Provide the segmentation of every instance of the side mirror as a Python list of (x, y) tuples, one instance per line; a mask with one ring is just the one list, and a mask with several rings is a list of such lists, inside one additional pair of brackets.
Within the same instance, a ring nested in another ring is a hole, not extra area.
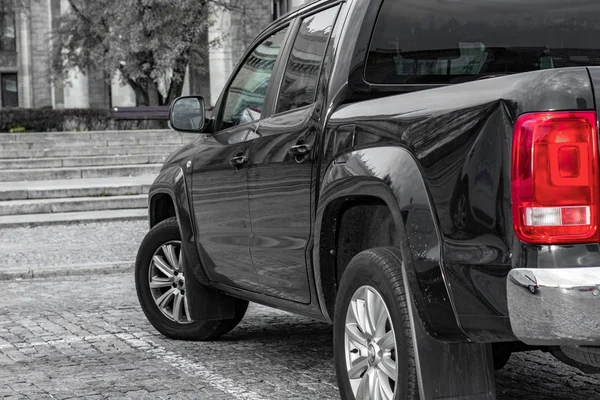
[(171, 128), (177, 131), (183, 132), (198, 133), (202, 133), (205, 123), (205, 109), (203, 97), (198, 96), (184, 96), (176, 99), (171, 106), (169, 116), (169, 123)]

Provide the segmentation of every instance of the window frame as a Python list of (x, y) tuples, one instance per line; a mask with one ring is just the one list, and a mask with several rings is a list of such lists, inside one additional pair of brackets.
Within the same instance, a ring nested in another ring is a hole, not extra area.
[(264, 103), (263, 111), (261, 114), (260, 120), (264, 119), (271, 115), (271, 101), (269, 101), (273, 96), (274, 91), (275, 79), (279, 71), (290, 40), (290, 36), (294, 26), (294, 21), (288, 20), (276, 25), (265, 31), (254, 40), (236, 66), (233, 72), (228, 79), (226, 84), (220, 95), (215, 108), (213, 126), (214, 128), (212, 133), (215, 134), (228, 131), (249, 124), (238, 125), (221, 129), (222, 120), (227, 100), (228, 94), (235, 79), (238, 75), (248, 59), (258, 46), (273, 35), (287, 28), (287, 31), (282, 42), (281, 49), (276, 61), (269, 81)]
[(277, 108), (285, 75), (290, 57), (298, 35), (300, 31), (302, 24), (305, 19), (317, 14), (338, 7), (337, 13), (333, 22), (332, 28), (328, 38), (324, 53), (319, 66), (319, 74), (317, 80), (317, 89), (322, 79), (325, 62), (327, 54), (331, 46), (332, 35), (339, 20), (342, 9), (342, 1), (327, 4), (317, 9), (313, 9), (296, 17), (293, 28), (293, 34), (289, 39), (288, 48), (286, 48), (285, 61), (282, 65), (277, 80), (277, 90), (273, 99), (272, 111), (270, 115), (283, 115), (283, 114), (311, 107), (316, 103), (317, 99), (316, 92), (314, 101), (307, 105), (293, 109), (277, 112)]

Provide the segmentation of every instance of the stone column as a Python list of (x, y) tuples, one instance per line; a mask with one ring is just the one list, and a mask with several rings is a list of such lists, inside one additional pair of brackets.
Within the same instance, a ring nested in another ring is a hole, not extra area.
[[(49, 32), (53, 32), (53, 21), (52, 2), (51, 0), (47, 0), (48, 20)], [(51, 102), (52, 108), (56, 108), (57, 106), (56, 92), (56, 88), (54, 80), (51, 83)], [(53, 43), (51, 39), (49, 41), (49, 47), (52, 48)]]
[(88, 78), (78, 67), (68, 70), (68, 79), (65, 83), (64, 92), (65, 108), (89, 108), (89, 95)]
[(217, 99), (212, 99), (211, 92), (211, 83), (209, 57), (208, 32), (204, 32), (199, 39), (192, 51), (201, 55), (201, 60), (191, 60), (186, 70), (186, 74), (183, 88), (182, 95), (198, 95), (203, 97), (206, 105), (209, 106)]
[[(86, 74), (77, 67), (69, 70), (68, 73), (68, 80), (65, 84), (64, 89), (64, 104), (65, 108), (89, 108), (89, 87), (88, 78)], [(65, 13), (70, 12), (70, 6), (67, 0), (61, 0), (61, 13)]]
[(29, 16), (27, 11), (22, 10), (17, 13), (16, 19), (17, 21), (17, 46), (19, 70), (18, 81), (19, 106), (23, 108), (31, 108), (33, 105), (33, 85), (32, 66), (31, 47), (30, 24)]
[(231, 35), (225, 35), (231, 31), (231, 17), (229, 12), (225, 10), (218, 10), (209, 16), (212, 22), (208, 32), (208, 43), (220, 38), (220, 44), (209, 51), (210, 96), (211, 104), (209, 105), (214, 105), (233, 70)]
[(120, 71), (116, 71), (112, 78), (111, 87), (111, 103), (112, 107), (134, 107), (137, 105), (135, 91), (128, 85), (122, 83), (121, 79), (121, 75)]
[(290, 3), (290, 10), (298, 8), (305, 4), (308, 1), (304, 0), (290, 0), (289, 5)]

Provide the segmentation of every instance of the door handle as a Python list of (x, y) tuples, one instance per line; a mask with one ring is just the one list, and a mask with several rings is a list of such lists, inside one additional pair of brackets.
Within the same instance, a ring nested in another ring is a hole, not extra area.
[(230, 159), (230, 165), (236, 168), (237, 169), (243, 166), (248, 163), (248, 157), (244, 155), (239, 155)]
[(289, 154), (295, 157), (303, 157), (309, 154), (311, 150), (311, 146), (308, 144), (297, 144), (299, 145), (292, 146), (288, 151)]

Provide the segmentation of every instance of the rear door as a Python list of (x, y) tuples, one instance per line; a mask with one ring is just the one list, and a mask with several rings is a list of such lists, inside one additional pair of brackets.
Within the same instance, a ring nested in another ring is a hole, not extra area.
[(321, 72), (325, 55), (328, 49), (331, 33), (340, 9), (338, 5), (299, 18), (295, 25), (295, 33), (283, 73), (273, 115), (261, 121), (250, 149), (250, 163), (248, 172), (250, 213), (252, 224), (251, 252), (258, 279), (264, 293), (272, 296), (303, 303), (310, 303), (306, 255), (307, 245), (311, 235), (311, 209), (313, 170), (316, 154), (315, 150), (319, 123), (326, 94), (325, 80), (321, 79)]

